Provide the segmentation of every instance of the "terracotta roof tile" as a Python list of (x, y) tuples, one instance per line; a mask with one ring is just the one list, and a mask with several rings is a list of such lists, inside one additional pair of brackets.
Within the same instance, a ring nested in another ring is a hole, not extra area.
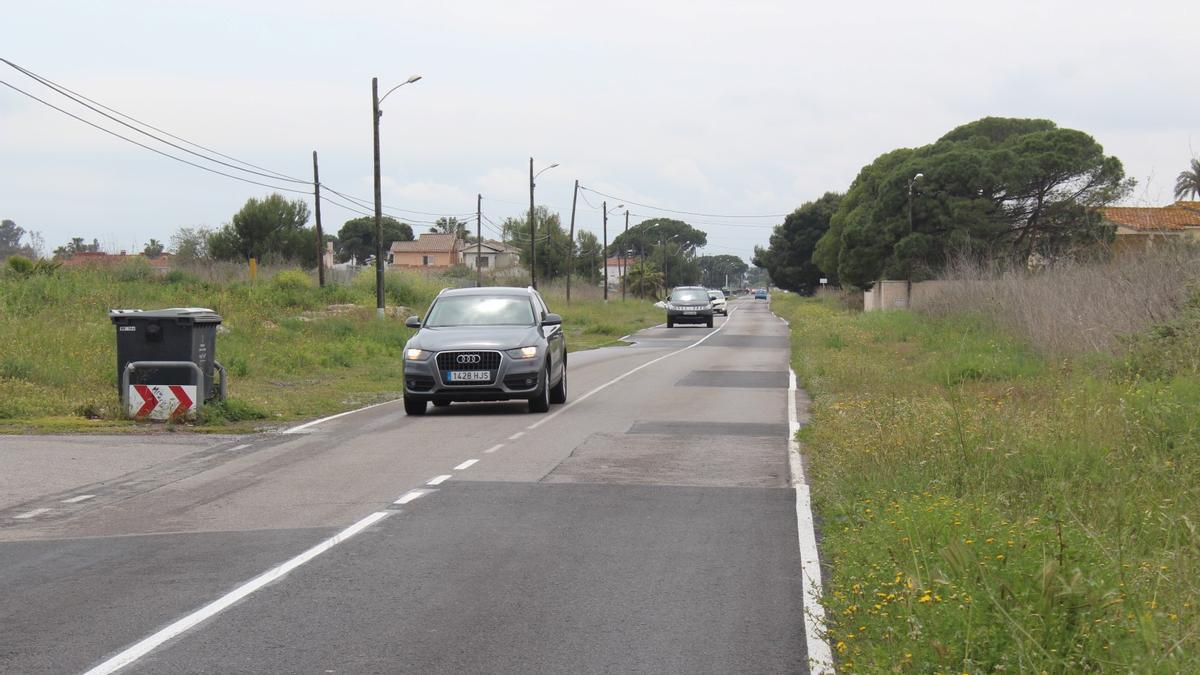
[(1173, 230), (1183, 230), (1189, 228), (1200, 228), (1200, 202), (1181, 201), (1165, 207), (1107, 207), (1103, 209), (1104, 217), (1110, 222), (1136, 230), (1154, 231)]
[(457, 250), (460, 243), (455, 234), (438, 234), (424, 233), (415, 241), (401, 241), (393, 242), (390, 251), (395, 252), (421, 252), (425, 253), (436, 252), (451, 252)]

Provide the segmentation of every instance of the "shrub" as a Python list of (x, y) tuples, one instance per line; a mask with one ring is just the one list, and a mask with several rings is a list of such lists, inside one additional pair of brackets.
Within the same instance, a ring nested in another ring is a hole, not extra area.
[(256, 406), (244, 400), (235, 398), (229, 398), (224, 401), (220, 401), (204, 405), (201, 409), (198, 421), (204, 424), (215, 425), (234, 422), (265, 419), (268, 415)]
[(275, 274), (272, 280), (272, 286), (278, 290), (287, 291), (303, 291), (314, 287), (315, 285), (311, 278), (304, 272), (297, 270), (284, 270)]

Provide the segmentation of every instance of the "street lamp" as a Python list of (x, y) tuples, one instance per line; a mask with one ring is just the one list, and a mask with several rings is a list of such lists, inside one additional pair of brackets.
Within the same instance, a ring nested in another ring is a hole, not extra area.
[(909, 234), (912, 234), (914, 230), (913, 225), (913, 200), (914, 190), (916, 182), (924, 177), (923, 173), (917, 173), (908, 181), (908, 208)]
[(405, 81), (393, 87), (385, 93), (383, 97), (378, 96), (378, 78), (372, 78), (372, 87), (374, 174), (375, 237), (376, 241), (376, 286), (377, 316), (381, 318), (385, 315), (384, 287), (384, 270), (381, 193), (380, 150), (379, 120), (382, 114), (380, 107), (381, 102), (391, 93), (402, 86), (413, 83), (421, 79), (421, 75), (413, 75)]
[(602, 202), (603, 218), (603, 236), (604, 272), (603, 298), (606, 303), (608, 299), (608, 267), (607, 219), (609, 212), (624, 208), (624, 204), (618, 205), (608, 210), (606, 201)]
[(530, 201), (529, 216), (530, 222), (529, 227), (531, 251), (530, 269), (531, 279), (531, 287), (536, 290), (536, 241), (534, 191), (536, 177), (549, 170), (558, 166), (555, 162), (534, 174), (534, 161), (532, 157), (530, 159), (530, 180), (529, 184), (530, 194)]

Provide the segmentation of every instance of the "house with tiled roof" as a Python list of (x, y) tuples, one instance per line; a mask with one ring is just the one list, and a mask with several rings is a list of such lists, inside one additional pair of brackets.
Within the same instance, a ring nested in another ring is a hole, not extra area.
[(464, 244), (461, 252), (463, 264), (473, 269), (477, 267), (486, 272), (510, 269), (520, 265), (520, 254), (519, 249), (497, 240), (485, 240), (481, 242)]
[(1158, 242), (1188, 238), (1194, 241), (1200, 241), (1200, 201), (1178, 201), (1173, 204), (1162, 207), (1107, 207), (1102, 210), (1105, 220), (1117, 227), (1114, 248), (1117, 253), (1135, 250), (1144, 250)]
[(393, 241), (389, 254), (388, 260), (391, 265), (410, 267), (449, 267), (461, 263), (461, 253), (465, 243), (454, 234), (422, 233), (416, 241)]

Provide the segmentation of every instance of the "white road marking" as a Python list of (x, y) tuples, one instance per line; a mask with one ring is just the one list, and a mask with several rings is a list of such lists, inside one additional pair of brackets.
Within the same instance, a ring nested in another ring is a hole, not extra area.
[(48, 512), (52, 510), (49, 508), (39, 508), (15, 516), (12, 518), (17, 519), (29, 519)]
[(394, 504), (403, 505), (411, 502), (435, 491), (433, 490), (415, 489), (407, 492), (394, 502)]
[(553, 413), (547, 415), (537, 422), (526, 427), (527, 430), (532, 430), (548, 422), (595, 394), (641, 370), (673, 356), (694, 348), (725, 328), (738, 310), (734, 309), (722, 324), (695, 342), (687, 346), (659, 357), (632, 369), (572, 400)]
[(233, 452), (245, 449), (250, 447), (250, 444), (241, 444), (229, 449), (228, 452)]
[(394, 399), (392, 400), (383, 402), (329, 416), (308, 422), (285, 430), (280, 433), (285, 434), (289, 434), (304, 433), (306, 429), (322, 423), (328, 421), (381, 406), (391, 404), (403, 399)]
[(426, 482), (426, 485), (431, 486), (435, 486), (439, 485), (452, 477), (451, 475), (440, 475), (433, 478)]
[(84, 675), (107, 675), (133, 663), (167, 641), (183, 633), (204, 621), (216, 615), (265, 586), (285, 576), (290, 572), (395, 512), (381, 511), (369, 515), (333, 536), (278, 566), (269, 570), (240, 586), (213, 602), (183, 617), (122, 651), (111, 658), (87, 671)]
[(523, 436), (525, 432), (517, 432), (509, 437), (508, 440), (516, 440), (522, 436)]
[(505, 446), (503, 444), (498, 444), (484, 451), (484, 453), (489, 454), (493, 453), (498, 450)]
[(826, 626), (824, 609), (821, 604), (822, 590), (822, 577), (810, 497), (810, 489), (805, 476), (798, 442), (795, 437), (800, 427), (796, 411), (797, 380), (794, 371), (789, 366), (789, 386), (787, 399), (788, 413), (788, 453), (792, 484), (796, 492), (796, 510), (799, 546), (801, 557), (802, 594), (805, 611), (806, 644), (811, 673), (835, 673), (830, 645), (823, 638)]
[(456, 470), (464, 470), (470, 467), (479, 461), (478, 459), (470, 459), (463, 462), (454, 468)]
[(92, 498), (97, 495), (91, 494), (86, 494), (62, 500), (63, 503), (78, 503)]

